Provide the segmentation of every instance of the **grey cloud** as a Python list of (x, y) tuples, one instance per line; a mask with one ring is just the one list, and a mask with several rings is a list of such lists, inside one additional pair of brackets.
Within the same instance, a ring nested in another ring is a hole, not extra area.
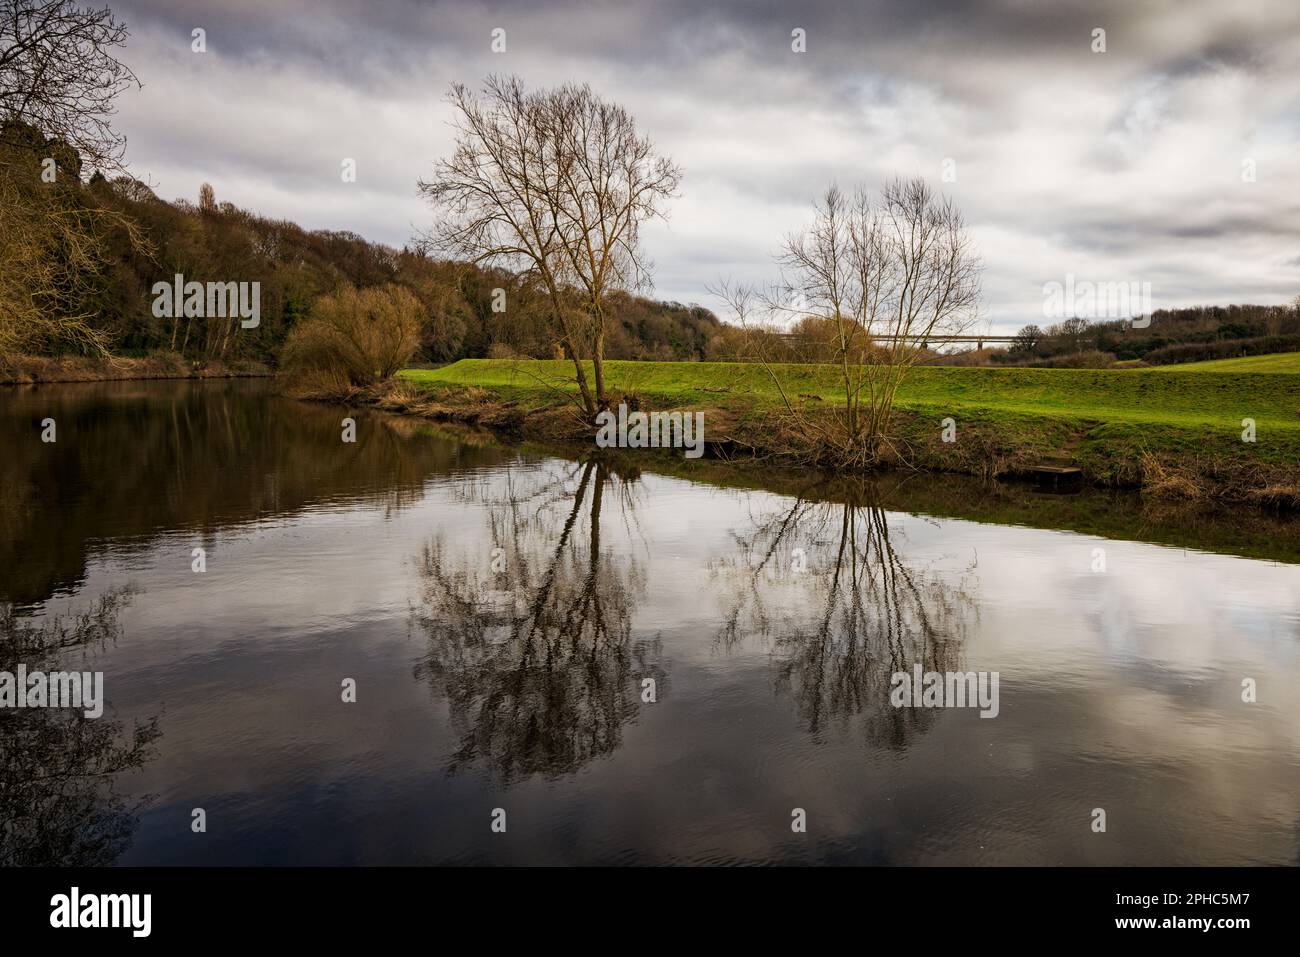
[[(986, 265), (987, 311), (998, 329), (1030, 322), (1040, 283), (1068, 271), (1105, 278), (1157, 274), (1181, 299), (1282, 301), (1295, 278), (1275, 250), (1298, 239), (1294, 184), (1300, 177), (1300, 84), (1288, 67), (1300, 54), (1300, 8), (1290, 0), (1265, 0), (1245, 6), (1197, 0), (1170, 7), (1123, 2), (1030, 4), (1015, 0), (785, 4), (774, 1), (701, 5), (694, 0), (602, 5), (576, 2), (312, 2), (119, 0), (114, 5), (134, 34), (125, 56), (147, 85), (123, 100), (120, 119), (135, 174), (158, 181), (162, 196), (193, 196), (200, 181), (211, 180), (221, 198), (312, 227), (346, 229), (398, 246), (427, 218), (414, 182), (450, 144), (442, 96), (452, 79), (476, 84), (490, 72), (517, 72), (532, 85), (584, 81), (631, 108), (644, 129), (686, 169), (686, 179), (670, 225), (646, 230), (661, 297), (709, 304), (704, 285), (723, 274), (756, 280), (772, 275), (770, 255), (784, 233), (799, 226), (813, 196), (831, 182), (872, 186), (891, 175), (922, 175), (955, 197), (979, 237)], [(189, 53), (189, 34), (196, 25), (208, 30), (208, 60)], [(341, 157), (357, 159), (360, 181), (344, 188), (336, 174)], [(1237, 168), (1246, 155), (1259, 161), (1259, 181), (1244, 187)], [(488, 50), (493, 26), (507, 29), (508, 53)], [(1092, 28), (1107, 29), (1108, 53), (1089, 51)], [(789, 50), (793, 27), (807, 30), (808, 53)], [(939, 179), (946, 157), (957, 163), (957, 183)]]

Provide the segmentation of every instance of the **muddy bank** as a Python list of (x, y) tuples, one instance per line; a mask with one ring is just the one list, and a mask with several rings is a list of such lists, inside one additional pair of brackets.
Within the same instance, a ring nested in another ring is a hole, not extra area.
[[(899, 410), (894, 414), (891, 445), (880, 461), (881, 470), (937, 472), (991, 479), (1031, 481), (1044, 462), (1077, 468), (1079, 483), (1094, 487), (1135, 490), (1154, 500), (1212, 505), (1242, 505), (1289, 513), (1300, 512), (1300, 463), (1259, 461), (1246, 449), (1214, 450), (1192, 441), (1182, 448), (1152, 450), (1139, 434), (1105, 428), (1094, 429), (1045, 417), (965, 412), (957, 440), (948, 443), (927, 414)], [(392, 382), (367, 390), (355, 390), (345, 395), (297, 395), (301, 398), (351, 403), (409, 416), (488, 429), (508, 437), (575, 446), (594, 446), (594, 431), (572, 403), (558, 399), (548, 404), (528, 404), (479, 387), (424, 389), (409, 383)], [(823, 467), (806, 436), (767, 411), (704, 408), (707, 425), (706, 458), (783, 466)], [(681, 453), (647, 448), (636, 453), (670, 458)]]
[(139, 358), (116, 357), (98, 358), (78, 356), (51, 357), (29, 356), (0, 357), (0, 384), (21, 384), (162, 379), (261, 377), (274, 375), (267, 366), (253, 361), (189, 360), (172, 352)]

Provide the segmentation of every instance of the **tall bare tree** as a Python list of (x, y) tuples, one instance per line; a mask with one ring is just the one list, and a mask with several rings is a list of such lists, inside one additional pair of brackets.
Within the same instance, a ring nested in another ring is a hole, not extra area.
[[(649, 138), (638, 133), (633, 117), (622, 107), (598, 97), (586, 84), (529, 92), (518, 77), (489, 77), (481, 94), (455, 83), (448, 98), (456, 112), (457, 147), (451, 157), (437, 161), (432, 178), (418, 185), (440, 217), (425, 241), (442, 254), (477, 263), (492, 262), (527, 273), (545, 290), (554, 339), (573, 364), (584, 410), (590, 416), (606, 404), (603, 358), (608, 319), (608, 294), (614, 290), (642, 287), (648, 282), (649, 266), (640, 247), (640, 225), (648, 219), (665, 216), (666, 201), (675, 195), (681, 173), (669, 158), (657, 154)], [(594, 392), (582, 363), (592, 361)]]
[(115, 51), (125, 43), (128, 31), (107, 7), (98, 9), (78, 6), (73, 0), (0, 0), (0, 120), (26, 123), (51, 138), (70, 144), (88, 164), (103, 169), (118, 168), (125, 146), (124, 137), (111, 127), (117, 94), (138, 82), (132, 71), (116, 57)]
[(93, 353), (107, 353), (109, 335), (94, 324), (94, 296), (106, 265), (105, 240), (111, 231), (123, 230), (138, 250), (148, 248), (139, 230), (124, 217), (86, 198), (81, 188), (81, 171), (88, 163), (102, 169), (119, 169), (125, 140), (110, 126), (116, 95), (137, 81), (129, 69), (116, 58), (115, 51), (127, 38), (126, 28), (106, 9), (81, 8), (68, 0), (0, 0), (0, 353), (61, 340)]
[(889, 448), (889, 424), (898, 388), (921, 354), (921, 348), (931, 336), (958, 333), (976, 319), (980, 293), (981, 266), (959, 211), (951, 201), (936, 195), (922, 179), (889, 181), (876, 197), (861, 189), (848, 196), (832, 185), (816, 203), (811, 226), (786, 238), (778, 257), (783, 279), (765, 292), (726, 283), (715, 289), (744, 323), (758, 313), (777, 323), (817, 316), (831, 324), (832, 353), (844, 402), (830, 419), (806, 415), (784, 389), (777, 368), (764, 358), (764, 366), (781, 392), (787, 414), (796, 420), (799, 433), (818, 443), (817, 454), (841, 465), (871, 465)]

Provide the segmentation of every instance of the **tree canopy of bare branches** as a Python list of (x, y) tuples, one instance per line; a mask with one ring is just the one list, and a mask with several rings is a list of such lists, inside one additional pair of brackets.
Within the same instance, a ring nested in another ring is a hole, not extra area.
[[(151, 255), (151, 247), (135, 223), (117, 211), (100, 204), (80, 182), (77, 155), (66, 143), (46, 139), (40, 132), (21, 122), (0, 123), (0, 355), (31, 349), (47, 349), (56, 343), (92, 354), (107, 354), (111, 335), (95, 319), (108, 270), (110, 238), (116, 234), (143, 255)], [(44, 164), (53, 160), (62, 172), (47, 183), (43, 178)]]
[(139, 84), (131, 70), (116, 57), (115, 50), (124, 44), (128, 32), (107, 7), (97, 9), (79, 6), (71, 0), (0, 0), (0, 120), (26, 123), (51, 138), (65, 142), (77, 150), (87, 162), (102, 169), (118, 169), (125, 145), (124, 138), (111, 126), (115, 99), (125, 88)]
[(766, 320), (770, 325), (817, 319), (830, 328), (831, 352), (844, 393), (843, 404), (830, 422), (806, 416), (786, 392), (778, 371), (765, 357), (759, 356), (781, 392), (787, 414), (797, 420), (798, 432), (816, 438), (822, 455), (841, 465), (870, 465), (889, 447), (889, 424), (898, 387), (920, 353), (918, 346), (934, 335), (959, 333), (978, 317), (982, 268), (959, 211), (951, 201), (936, 195), (922, 179), (889, 181), (876, 196), (859, 187), (849, 196), (833, 185), (816, 201), (812, 225), (785, 238), (777, 259), (782, 279), (765, 290), (725, 282), (712, 291), (725, 300), (742, 323)]
[(115, 97), (137, 79), (114, 53), (126, 41), (126, 29), (107, 9), (82, 8), (69, 0), (0, 0), (0, 353), (63, 342), (92, 353), (107, 353), (110, 336), (92, 321), (106, 266), (105, 242), (113, 231), (125, 233), (133, 247), (146, 249), (143, 237), (131, 222), (87, 196), (80, 177), (86, 165), (118, 170), (126, 141), (111, 126)]
[[(448, 98), (455, 111), (456, 149), (450, 157), (437, 161), (431, 178), (418, 184), (439, 217), (425, 243), (443, 255), (476, 263), (493, 263), (526, 273), (544, 292), (556, 343), (573, 363), (584, 409), (590, 417), (606, 403), (603, 361), (608, 318), (607, 297), (613, 291), (645, 287), (650, 267), (640, 247), (640, 226), (647, 220), (665, 215), (666, 201), (675, 195), (682, 174), (669, 158), (659, 155), (650, 139), (638, 132), (633, 118), (623, 107), (600, 98), (585, 84), (528, 92), (518, 77), (489, 77), (481, 94), (455, 83)], [(588, 380), (582, 360), (591, 360), (594, 386)]]

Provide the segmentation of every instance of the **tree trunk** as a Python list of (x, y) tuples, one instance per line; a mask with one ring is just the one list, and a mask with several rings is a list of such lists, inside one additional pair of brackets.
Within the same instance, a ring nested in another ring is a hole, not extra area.
[(603, 364), (603, 355), (604, 333), (603, 328), (596, 337), (593, 352), (593, 365), (596, 393), (596, 402), (599, 408), (603, 409), (607, 407), (606, 391)]
[(582, 397), (584, 409), (593, 420), (598, 410), (596, 403), (591, 393), (584, 369), (573, 348), (571, 340), (566, 336), (562, 343), (565, 354), (574, 363), (577, 383)]

